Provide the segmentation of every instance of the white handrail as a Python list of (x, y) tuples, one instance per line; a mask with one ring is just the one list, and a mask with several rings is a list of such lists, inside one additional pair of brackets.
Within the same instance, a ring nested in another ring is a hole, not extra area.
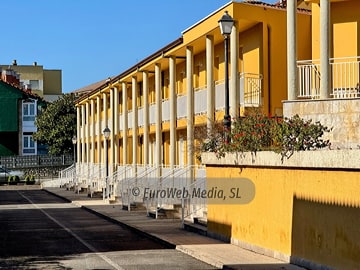
[[(332, 58), (329, 59), (331, 82), (331, 90), (330, 94), (331, 98), (335, 98), (339, 99), (346, 98), (356, 98), (360, 97), (360, 56), (352, 56), (354, 57)], [(307, 98), (316, 99), (320, 97), (320, 83), (321, 79), (320, 68), (320, 60), (305, 60), (303, 61), (297, 61), (299, 88), (298, 98)]]

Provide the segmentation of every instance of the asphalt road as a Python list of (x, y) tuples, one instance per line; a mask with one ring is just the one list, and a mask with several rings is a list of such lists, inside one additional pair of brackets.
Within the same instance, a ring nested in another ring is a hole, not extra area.
[(161, 244), (120, 226), (105, 220), (81, 208), (41, 190), (0, 190), (0, 269), (144, 269), (148, 270), (155, 269), (215, 269), (208, 265), (176, 250), (167, 248)]

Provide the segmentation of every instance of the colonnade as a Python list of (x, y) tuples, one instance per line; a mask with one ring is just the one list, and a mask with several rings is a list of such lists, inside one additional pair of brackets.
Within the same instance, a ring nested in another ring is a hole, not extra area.
[[(110, 85), (77, 106), (77, 159), (79, 163), (104, 163), (104, 154), (109, 154), (109, 163), (114, 165), (137, 164), (139, 159), (138, 152), (138, 139), (140, 127), (143, 139), (142, 164), (148, 164), (150, 159), (149, 144), (150, 129), (149, 92), (149, 73), (154, 74), (155, 102), (155, 130), (155, 148), (153, 160), (155, 166), (159, 166), (163, 163), (161, 155), (163, 142), (162, 137), (163, 133), (162, 104), (163, 100), (162, 93), (162, 65), (163, 57), (159, 57), (158, 61), (153, 66), (153, 70), (149, 70), (145, 64), (135, 73)], [(185, 50), (186, 78), (186, 119), (187, 165), (194, 165), (194, 120), (195, 116), (194, 93), (194, 46), (186, 46)], [(168, 59), (170, 116), (169, 125), (170, 140), (169, 149), (169, 167), (176, 166), (177, 144), (177, 99), (176, 56), (169, 54)], [(214, 120), (215, 110), (214, 54), (214, 39), (213, 35), (207, 35), (205, 39), (206, 45), (206, 88), (207, 94), (206, 101), (201, 101), (207, 103), (206, 124), (209, 129)], [(230, 51), (230, 59), (231, 63), (230, 74), (230, 115), (236, 118), (239, 114), (239, 96), (238, 61), (239, 33), (236, 23), (231, 34)], [(138, 118), (138, 99), (139, 91), (138, 86), (141, 82), (143, 105), (143, 126), (139, 127)], [(110, 127), (109, 151), (104, 151), (102, 131), (106, 126)], [(128, 90), (129, 83), (131, 87), (132, 113), (130, 129), (129, 127)], [(131, 136), (132, 160), (128, 158), (130, 154), (127, 147)], [(120, 91), (122, 96), (121, 114), (119, 108), (120, 104), (119, 97)], [(142, 81), (138, 81), (137, 72), (141, 72)], [(122, 164), (120, 164), (120, 155), (122, 155)], [(120, 144), (123, 146), (120, 154)]]

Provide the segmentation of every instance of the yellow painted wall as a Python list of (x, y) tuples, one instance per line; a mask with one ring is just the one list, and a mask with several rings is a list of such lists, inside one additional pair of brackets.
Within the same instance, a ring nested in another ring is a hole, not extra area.
[(360, 35), (360, 2), (356, 0), (341, 2), (335, 3), (337, 2), (331, 4), (331, 16), (333, 36), (333, 57), (336, 58), (341, 57), (358, 56), (360, 51), (359, 37)]
[(155, 96), (156, 98), (155, 91), (155, 77), (153, 76), (149, 76), (149, 102), (150, 104), (155, 103), (156, 99)]
[(312, 20), (311, 26), (312, 36), (312, 59), (319, 60), (320, 58), (320, 9), (319, 4), (315, 3), (312, 3), (311, 6), (312, 12), (312, 16), (311, 20)]
[(176, 86), (177, 94), (183, 95), (186, 94), (186, 63), (184, 60), (180, 61), (178, 60), (177, 64), (176, 65)]
[[(330, 57), (335, 58), (353, 56), (358, 56), (360, 51), (359, 37), (360, 33), (359, 27), (360, 23), (359, 11), (360, 9), (360, 2), (357, 0), (350, 0), (348, 1), (340, 1), (331, 3), (330, 31), (332, 36), (329, 41), (332, 41), (331, 47)], [(320, 9), (319, 4), (313, 2), (312, 7), (312, 47), (313, 59), (320, 59), (320, 15), (319, 17)]]
[(195, 55), (194, 58), (194, 88), (202, 88), (202, 89), (206, 87), (206, 54), (205, 52), (201, 52), (201, 53)]
[[(43, 82), (43, 88), (41, 92), (39, 89), (33, 89), (35, 93), (41, 96), (46, 95), (62, 95), (62, 74), (61, 70), (49, 70), (43, 69), (43, 65), (11, 65), (11, 68), (21, 75), (20, 78), (22, 80), (38, 80)], [(8, 65), (0, 65), (3, 70), (9, 67)]]
[[(44, 80), (43, 75), (43, 66), (39, 65), (35, 66), (27, 65), (11, 65), (11, 69), (15, 70), (18, 74), (21, 74), (21, 80)], [(4, 70), (10, 67), (8, 66), (10, 65), (1, 65), (1, 68)]]
[(170, 158), (169, 154), (170, 148), (170, 132), (163, 132), (163, 142), (162, 140), (163, 146), (163, 164), (168, 165), (170, 164)]
[(61, 95), (62, 93), (62, 75), (61, 70), (44, 70), (43, 73), (44, 82), (43, 86), (44, 90), (44, 95)]
[(240, 205), (208, 205), (208, 230), (215, 233), (268, 249), (278, 251), (284, 254), (303, 258), (332, 266), (339, 266), (337, 261), (342, 261), (341, 269), (349, 269), (356, 264), (360, 266), (360, 257), (355, 255), (360, 253), (360, 198), (358, 194), (360, 187), (360, 177), (359, 172), (349, 171), (333, 171), (265, 168), (207, 167), (207, 177), (223, 178), (225, 182), (232, 179), (242, 177), (250, 179), (255, 185), (256, 191), (254, 200), (250, 204)]
[(248, 73), (254, 73), (259, 74), (261, 73), (260, 66), (260, 55), (262, 36), (262, 29), (261, 24), (257, 24), (257, 25), (244, 32), (241, 33), (239, 40), (240, 46), (239, 50), (241, 50), (240, 55), (243, 58), (239, 62), (239, 69), (242, 73), (244, 71)]

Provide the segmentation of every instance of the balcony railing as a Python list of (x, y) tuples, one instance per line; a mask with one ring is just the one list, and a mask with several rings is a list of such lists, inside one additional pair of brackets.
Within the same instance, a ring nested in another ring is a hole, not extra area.
[[(353, 98), (360, 97), (360, 91), (359, 87), (360, 79), (360, 56), (355, 57), (339, 58), (332, 58), (329, 60), (330, 68), (330, 75), (331, 89), (330, 96), (333, 98)], [(307, 60), (305, 61), (297, 61), (298, 67), (299, 92), (298, 97), (301, 98), (318, 99), (320, 96), (320, 83), (321, 79), (320, 68), (320, 64), (319, 60)]]
[[(262, 74), (244, 73), (240, 73), (239, 76), (240, 86), (238, 90), (240, 93), (240, 104), (244, 107), (258, 107), (262, 105)], [(207, 86), (205, 85), (194, 89), (194, 115), (205, 115), (207, 111)], [(214, 81), (215, 87), (215, 110), (220, 111), (224, 110), (225, 104), (225, 80)], [(176, 99), (176, 115), (177, 119), (182, 119), (187, 117), (187, 95), (178, 95)], [(138, 123), (138, 127), (144, 126), (144, 107), (139, 107), (138, 110), (128, 110), (127, 119), (128, 129), (133, 129), (133, 121), (134, 113), (137, 112)], [(164, 122), (170, 120), (170, 100), (164, 98), (161, 105), (161, 117)], [(151, 125), (156, 124), (156, 115), (157, 105), (153, 103), (149, 105), (149, 124)], [(86, 124), (80, 127), (80, 137), (83, 138), (94, 135), (93, 128), (90, 124), (90, 135)], [(118, 117), (120, 131), (124, 128), (123, 114), (121, 112)], [(106, 124), (103, 119), (101, 122), (101, 131), (105, 128)], [(99, 135), (98, 127), (95, 127), (95, 135)], [(109, 118), (107, 125), (110, 126), (112, 119)]]
[(240, 102), (241, 106), (246, 107), (257, 107), (261, 106), (262, 102), (261, 95), (262, 97), (262, 88), (261, 84), (262, 80), (262, 75), (260, 74), (248, 73), (240, 73)]

